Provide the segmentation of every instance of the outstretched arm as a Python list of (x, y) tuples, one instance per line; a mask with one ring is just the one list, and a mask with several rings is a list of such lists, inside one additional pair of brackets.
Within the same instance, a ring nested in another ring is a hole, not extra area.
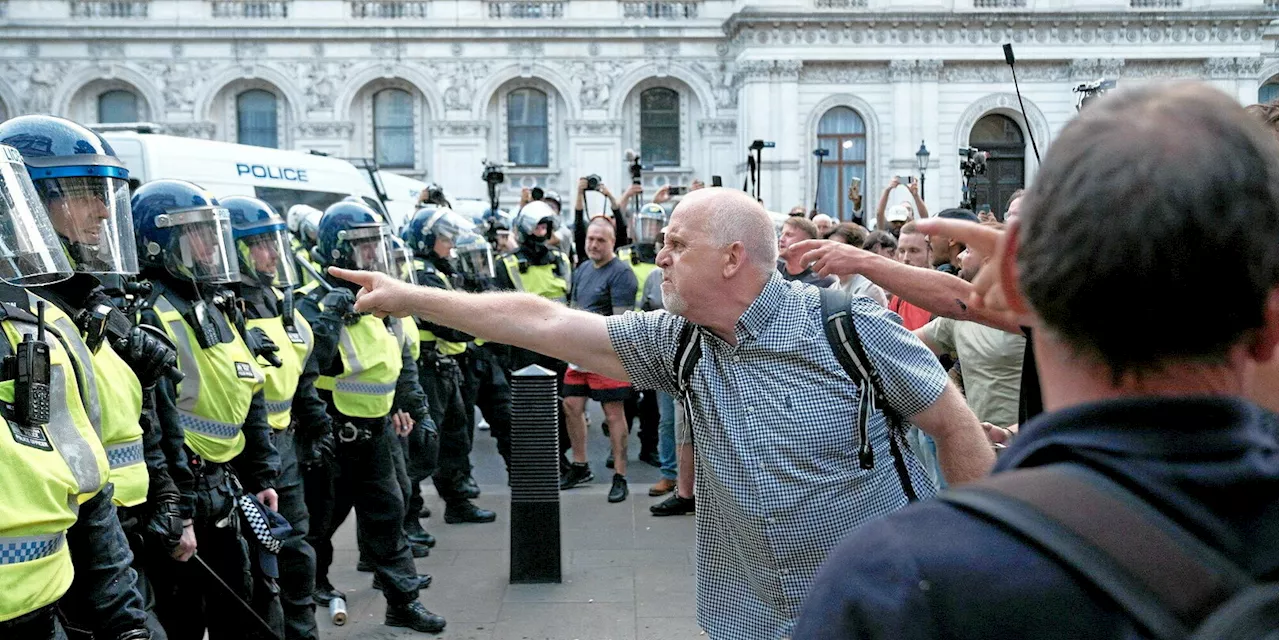
[(328, 273), (360, 285), (356, 306), (356, 311), (401, 317), (413, 315), (434, 323), (455, 328), (485, 340), (519, 347), (572, 363), (615, 379), (629, 381), (629, 377), (612, 347), (607, 333), (605, 317), (569, 308), (532, 294), (522, 293), (491, 293), (475, 294), (409, 285), (384, 274), (331, 268)]

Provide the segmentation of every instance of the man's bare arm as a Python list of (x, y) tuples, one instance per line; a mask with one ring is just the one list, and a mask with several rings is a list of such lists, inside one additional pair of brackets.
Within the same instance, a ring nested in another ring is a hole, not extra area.
[(819, 274), (840, 276), (859, 274), (897, 296), (936, 315), (959, 320), (976, 322), (1011, 333), (1022, 335), (1021, 328), (1004, 314), (985, 309), (974, 308), (968, 302), (973, 289), (970, 283), (960, 278), (939, 271), (909, 266), (875, 253), (840, 243), (828, 241), (808, 240), (797, 243), (788, 249), (788, 254), (799, 251), (806, 262), (812, 261), (814, 271)]
[(380, 273), (360, 272), (331, 268), (331, 274), (362, 286), (355, 306), (358, 311), (399, 317), (413, 315), (433, 323), (455, 328), (485, 340), (519, 347), (579, 365), (587, 369), (618, 380), (630, 380), (610, 342), (604, 316), (572, 309), (529, 293), (500, 292), (477, 294), (410, 285)]
[(978, 480), (989, 474), (996, 459), (985, 431), (954, 385), (948, 381), (942, 395), (929, 408), (909, 418), (911, 422), (933, 438), (937, 446), (939, 465), (948, 484), (961, 484)]

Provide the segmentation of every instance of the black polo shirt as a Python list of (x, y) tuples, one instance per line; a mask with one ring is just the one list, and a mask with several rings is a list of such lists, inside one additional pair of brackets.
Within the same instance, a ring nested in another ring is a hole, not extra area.
[[(855, 531), (831, 554), (812, 585), (793, 640), (863, 638), (906, 639), (949, 638), (1141, 638), (1140, 628), (1111, 600), (1020, 539), (987, 522), (937, 500), (916, 504)], [(1277, 579), (1280, 521), (1277, 516), (1278, 466), (1276, 416), (1242, 400), (1215, 398), (1181, 399), (1142, 398), (1096, 403), (1045, 414), (1023, 426), (1022, 433), (996, 464), (997, 471), (1071, 461), (1089, 465), (1125, 485), (1260, 581)]]

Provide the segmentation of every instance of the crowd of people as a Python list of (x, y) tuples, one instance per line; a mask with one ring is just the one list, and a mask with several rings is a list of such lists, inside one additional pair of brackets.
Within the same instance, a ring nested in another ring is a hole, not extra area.
[[(1280, 204), (1275, 103), (1245, 109), (1207, 85), (1187, 83), (1129, 89), (1090, 103), (1050, 146), (1035, 181), (994, 211), (928, 210), (916, 181), (890, 183), (879, 197), (872, 229), (799, 207), (778, 223), (750, 194), (695, 182), (684, 194), (663, 188), (644, 204), (639, 183), (617, 197), (594, 175), (577, 182), (571, 215), (557, 193), (526, 190), (513, 213), (488, 210), (474, 219), (453, 210), (443, 189), (430, 189), (400, 230), (360, 198), (280, 212), (256, 197), (221, 197), (178, 179), (135, 184), (107, 141), (89, 128), (52, 116), (21, 116), (0, 124), (0, 419), (0, 486), (7, 496), (0, 515), (0, 636), (7, 638), (317, 638), (316, 609), (344, 596), (332, 579), (333, 537), (354, 508), (359, 560), (387, 601), (385, 624), (436, 634), (447, 624), (419, 601), (432, 579), (413, 564), (434, 548), (422, 484), (431, 479), (450, 525), (485, 525), (498, 515), (478, 506), (472, 456), (478, 413), (511, 468), (511, 372), (535, 363), (559, 375), (561, 490), (592, 483), (601, 461), (588, 459), (588, 401), (599, 402), (610, 442), (608, 503), (629, 500), (628, 466), (637, 461), (660, 468), (653, 516), (696, 515), (697, 622), (711, 638), (1180, 637), (1197, 628), (1275, 630), (1280, 448), (1277, 441)], [(1212, 305), (1186, 294), (1212, 290)], [(890, 203), (899, 186), (911, 199)]]

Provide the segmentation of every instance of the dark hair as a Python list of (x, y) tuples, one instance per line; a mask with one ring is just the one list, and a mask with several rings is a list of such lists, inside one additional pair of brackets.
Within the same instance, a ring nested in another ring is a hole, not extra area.
[(868, 233), (866, 229), (854, 223), (848, 222), (844, 222), (839, 224), (825, 236), (826, 239), (837, 240), (853, 246), (861, 248), (865, 244)]
[[(1229, 96), (1201, 83), (1156, 84), (1110, 93), (1079, 114), (1054, 141), (1024, 201), (1018, 261), (1022, 290), (1046, 327), (1073, 349), (1106, 365), (1117, 381), (1126, 374), (1143, 375), (1183, 361), (1221, 363), (1230, 348), (1263, 325), (1267, 299), (1278, 279), (1277, 152), (1276, 137)], [(1201, 298), (1207, 292), (1225, 305)]]
[(935, 215), (939, 218), (962, 220), (977, 223), (979, 222), (977, 215), (972, 211), (968, 209), (958, 208), (948, 208)]
[(790, 216), (784, 221), (784, 225), (793, 226), (803, 231), (808, 235), (809, 239), (818, 239), (818, 230), (816, 224), (806, 218), (798, 216)]
[(1274, 132), (1280, 132), (1280, 107), (1277, 100), (1273, 100), (1267, 103), (1261, 103), (1250, 105), (1245, 108), (1248, 112), (1266, 125)]
[(891, 234), (885, 231), (876, 230), (868, 234), (862, 248), (867, 250), (876, 251), (881, 247), (886, 246), (896, 250), (898, 243), (896, 238)]

